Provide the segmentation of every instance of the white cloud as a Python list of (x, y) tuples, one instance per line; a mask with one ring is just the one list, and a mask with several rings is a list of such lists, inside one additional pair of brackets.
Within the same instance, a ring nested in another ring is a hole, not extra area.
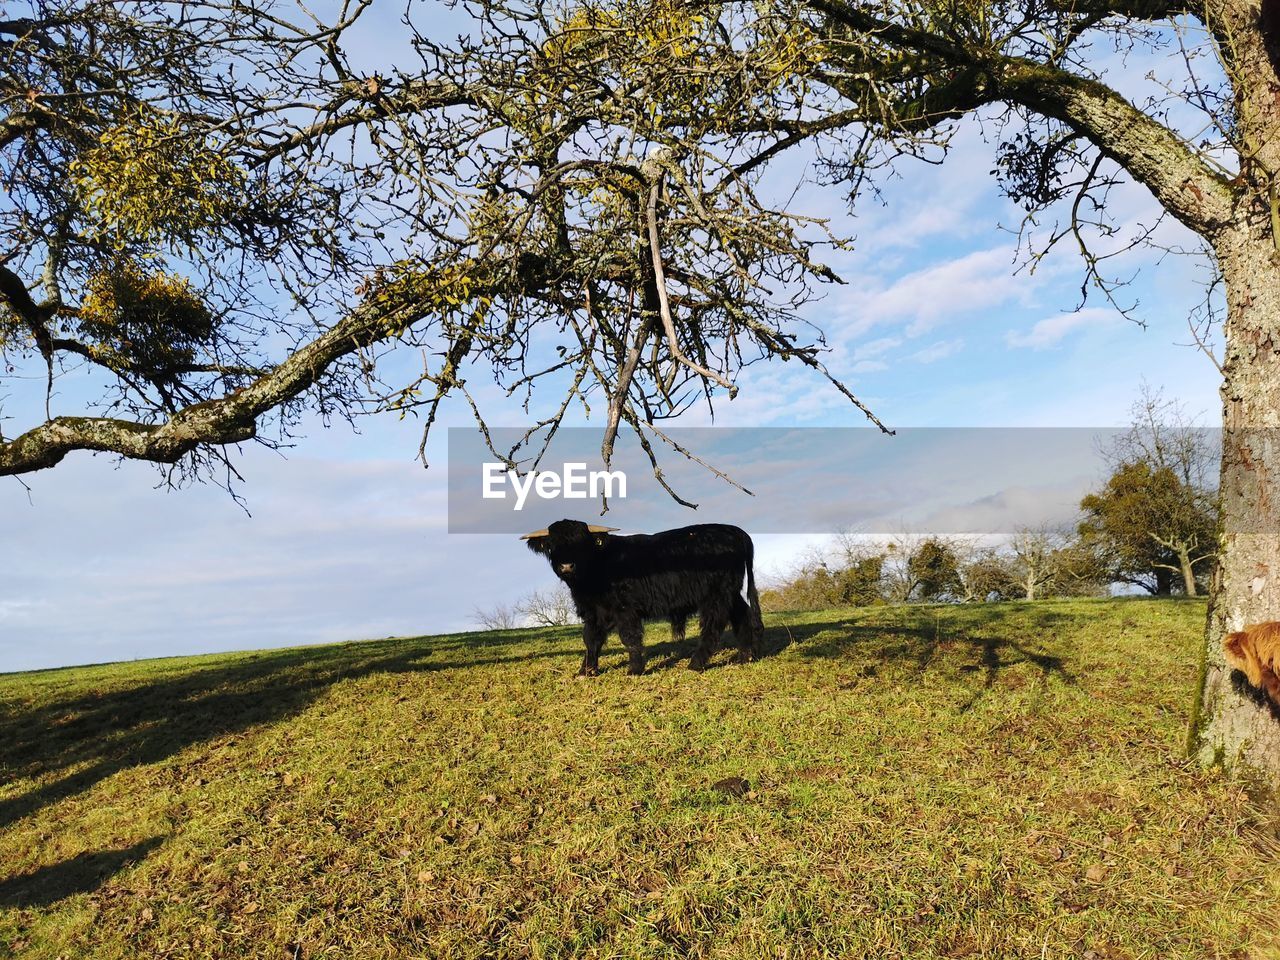
[(868, 360), (881, 355), (898, 346), (903, 342), (899, 337), (883, 337), (858, 345), (853, 352), (853, 359), (858, 360)]
[(944, 507), (932, 513), (919, 525), (919, 529), (984, 533), (999, 533), (1042, 526), (1058, 527), (1071, 524), (1078, 514), (1080, 500), (1097, 482), (1092, 474), (1084, 473), (1066, 478), (1058, 484), (1037, 486), (1013, 486), (963, 504)]
[(1035, 277), (1014, 276), (1013, 249), (1003, 245), (934, 263), (901, 276), (884, 288), (867, 291), (865, 287), (877, 283), (874, 275), (861, 279), (858, 284), (862, 288), (856, 295), (847, 295), (839, 327), (848, 337), (860, 337), (878, 326), (889, 324), (902, 325), (906, 337), (916, 337), (944, 324), (977, 311), (987, 310), (1011, 303), (1030, 303), (1040, 281), (1047, 281), (1052, 270), (1039, 270)]
[(1056, 345), (1068, 335), (1084, 329), (1115, 325), (1124, 319), (1112, 308), (1084, 308), (1075, 312), (1062, 313), (1039, 321), (1027, 332), (1012, 330), (1007, 332), (1005, 338), (1010, 347), (1043, 350)]
[(855, 363), (852, 369), (854, 373), (869, 373), (881, 371), (888, 369), (888, 364), (882, 361), (874, 360), (862, 360)]
[(985, 214), (992, 204), (1007, 204), (990, 174), (992, 148), (977, 117), (969, 117), (957, 124), (948, 146), (946, 162), (938, 166), (905, 159), (895, 169), (900, 176), (881, 178), (878, 185), (883, 192), (879, 197), (868, 194), (859, 199), (857, 221), (858, 250), (873, 252), (879, 266), (886, 257), (910, 256), (936, 242), (952, 244), (970, 239), (988, 231), (992, 223)]
[(959, 352), (965, 346), (963, 338), (955, 338), (950, 340), (938, 341), (912, 354), (909, 359), (922, 364), (930, 364)]

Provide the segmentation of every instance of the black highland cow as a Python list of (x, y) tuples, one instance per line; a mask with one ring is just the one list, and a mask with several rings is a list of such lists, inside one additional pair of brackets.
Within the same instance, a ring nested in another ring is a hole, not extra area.
[[(752, 660), (763, 628), (753, 569), (753, 543), (746, 532), (735, 526), (719, 524), (695, 525), (648, 535), (612, 536), (610, 528), (565, 519), (524, 537), (530, 549), (547, 557), (556, 575), (567, 585), (582, 621), (585, 652), (580, 675), (593, 677), (598, 671), (598, 657), (609, 633), (616, 630), (629, 655), (628, 673), (640, 674), (644, 672), (643, 621), (662, 618), (671, 622), (674, 639), (683, 640), (686, 619), (696, 612), (700, 619), (700, 639), (689, 665), (701, 671), (715, 652), (725, 625), (733, 625), (741, 662)], [(749, 605), (740, 595), (745, 575)]]

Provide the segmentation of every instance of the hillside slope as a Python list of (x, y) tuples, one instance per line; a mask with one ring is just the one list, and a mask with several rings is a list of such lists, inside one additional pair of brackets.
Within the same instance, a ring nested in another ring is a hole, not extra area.
[(0, 677), (0, 952), (25, 957), (819, 957), (1275, 957), (1280, 906), (1280, 849), (1239, 788), (1186, 763), (1181, 754), (1205, 609), (1198, 602), (1118, 600), (952, 607), (897, 607), (770, 617), (765, 659), (692, 674), (655, 627), (649, 675), (629, 678), (615, 638), (594, 681), (574, 679), (580, 643), (575, 629), (455, 635), (83, 668)]

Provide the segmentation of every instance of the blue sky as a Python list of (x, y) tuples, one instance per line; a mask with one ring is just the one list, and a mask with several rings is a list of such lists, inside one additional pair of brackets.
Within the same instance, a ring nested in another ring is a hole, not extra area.
[[(42, 473), (0, 481), (4, 549), (0, 557), (0, 671), (144, 657), (447, 631), (474, 626), (473, 608), (511, 600), (554, 583), (548, 566), (510, 536), (446, 534), (445, 432), (433, 435), (429, 471), (415, 461), (419, 424), (386, 417), (328, 429), (312, 421), (286, 456), (247, 446), (237, 458), (248, 514), (217, 487), (158, 490), (155, 468), (81, 453)], [(1119, 264), (1122, 273), (1141, 271), (1130, 289), (1146, 328), (1124, 319), (1099, 300), (1077, 313), (1081, 265), (1069, 246), (1016, 275), (1018, 208), (1000, 196), (989, 172), (994, 164), (978, 120), (965, 122), (946, 165), (904, 164), (884, 188), (884, 204), (870, 199), (850, 218), (836, 189), (813, 185), (807, 156), (792, 153), (770, 176), (771, 189), (789, 191), (800, 181), (799, 208), (833, 218), (836, 231), (856, 236), (855, 249), (828, 260), (847, 281), (807, 310), (831, 342), (827, 365), (890, 426), (1122, 426), (1144, 380), (1179, 400), (1207, 426), (1218, 422), (1217, 371), (1190, 343), (1186, 315), (1202, 298), (1205, 267), (1189, 259), (1136, 251)], [(760, 364), (745, 370), (738, 399), (720, 403), (715, 423), (730, 426), (854, 426), (866, 422), (835, 390), (795, 364)], [(779, 571), (815, 537), (766, 534), (758, 538), (758, 568)], [(1150, 223), (1159, 212), (1146, 192), (1130, 185), (1115, 192), (1112, 210), (1124, 224)], [(1122, 83), (1140, 86), (1153, 58), (1116, 65)], [(1191, 236), (1171, 221), (1160, 228), (1165, 243), (1193, 246)], [(495, 425), (520, 426), (525, 418), (513, 401)], [(464, 426), (470, 419), (464, 405), (453, 405), (445, 422)], [(707, 425), (705, 413), (695, 410), (686, 425)], [(689, 522), (737, 519), (698, 513)], [(858, 490), (832, 491), (836, 503)]]

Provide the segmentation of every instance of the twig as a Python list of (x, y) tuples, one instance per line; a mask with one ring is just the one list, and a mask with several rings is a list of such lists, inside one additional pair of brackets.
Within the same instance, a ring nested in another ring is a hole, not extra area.
[(755, 496), (753, 492), (728, 475), (700, 458), (674, 440), (669, 437), (652, 423), (645, 420), (642, 425), (649, 429), (657, 436), (675, 450), (688, 459), (694, 461), (726, 482), (741, 490), (748, 495)]
[(1186, 319), (1191, 334), (1196, 345), (1210, 360), (1221, 376), (1226, 380), (1226, 374), (1224, 369), (1212, 351), (1196, 329), (1189, 313)]
[(736, 396), (738, 388), (720, 375), (698, 364), (687, 357), (680, 348), (675, 327), (670, 311), (664, 271), (660, 250), (660, 244), (657, 221), (657, 202), (662, 180), (660, 175), (651, 186), (647, 209), (648, 230), (654, 273), (654, 280), (659, 303), (659, 314), (662, 321), (672, 356), (701, 376), (716, 383), (728, 390), (730, 399)]

